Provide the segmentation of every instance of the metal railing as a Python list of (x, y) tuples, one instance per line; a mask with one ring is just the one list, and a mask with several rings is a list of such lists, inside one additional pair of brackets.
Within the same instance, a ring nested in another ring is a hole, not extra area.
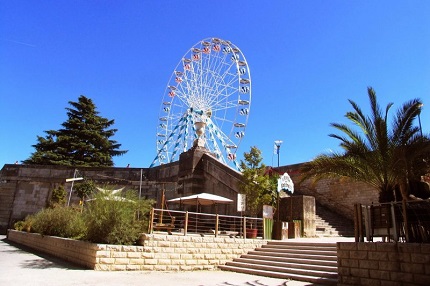
[(263, 238), (263, 219), (261, 218), (212, 214), (183, 211), (177, 211), (152, 208), (150, 214), (148, 233), (161, 232), (166, 232), (170, 234), (179, 234), (181, 235), (196, 234), (203, 236), (208, 235), (213, 235), (216, 237), (221, 235), (233, 237), (248, 238)]
[(423, 243), (430, 243), (430, 200), (416, 200), (404, 202), (396, 202), (367, 205), (356, 204), (354, 209), (355, 219), (355, 241), (364, 241), (364, 236), (369, 241), (373, 241), (374, 237), (382, 237), (384, 242), (386, 240)]

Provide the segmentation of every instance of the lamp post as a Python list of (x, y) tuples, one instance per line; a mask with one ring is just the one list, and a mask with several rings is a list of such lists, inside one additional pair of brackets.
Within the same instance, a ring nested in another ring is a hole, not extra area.
[(420, 131), (421, 137), (423, 136), (421, 122), (420, 117), (421, 109), (423, 106), (423, 104), (420, 104), (419, 107), (420, 108), (420, 112), (418, 114), (418, 118)]
[(278, 140), (274, 141), (274, 142), (276, 150), (277, 157), (278, 161), (278, 169), (280, 165), (279, 157), (280, 159), (280, 150), (281, 144), (284, 142), (280, 140)]
[[(280, 198), (279, 189), (277, 192), (277, 206), (276, 208), (277, 218), (275, 222), (273, 228), (274, 226), (273, 235), (273, 239), (281, 240), (282, 238), (282, 224), (280, 220), (280, 209), (279, 211), (280, 205)], [(277, 141), (274, 141), (275, 147), (274, 145), (275, 149), (278, 159), (278, 168), (279, 170), (280, 163), (280, 159), (279, 161), (280, 155), (280, 148), (283, 141), (279, 140), (275, 140)]]

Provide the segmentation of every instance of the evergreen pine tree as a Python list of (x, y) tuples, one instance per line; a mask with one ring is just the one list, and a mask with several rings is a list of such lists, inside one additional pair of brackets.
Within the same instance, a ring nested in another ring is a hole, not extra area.
[(43, 131), (47, 134), (45, 137), (37, 136), (38, 144), (32, 145), (36, 151), (27, 159), (22, 162), (26, 164), (53, 165), (78, 166), (114, 166), (112, 156), (119, 156), (125, 154), (127, 150), (118, 150), (121, 145), (114, 140), (109, 139), (116, 133), (117, 129), (108, 129), (114, 124), (114, 120), (110, 120), (100, 116), (92, 100), (82, 95), (78, 98), (78, 102), (68, 102), (72, 107), (66, 108), (68, 119), (62, 125), (63, 129)]

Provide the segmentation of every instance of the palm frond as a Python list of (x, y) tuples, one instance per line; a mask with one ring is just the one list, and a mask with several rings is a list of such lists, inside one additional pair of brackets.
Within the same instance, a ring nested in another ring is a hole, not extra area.
[(345, 115), (360, 131), (356, 131), (345, 124), (331, 123), (332, 127), (343, 134), (328, 134), (333, 138), (338, 139), (344, 152), (318, 155), (312, 162), (305, 163), (302, 167), (302, 181), (312, 178), (317, 181), (323, 178), (346, 177), (357, 181), (361, 181), (377, 188), (382, 192), (392, 192), (397, 184), (401, 183), (408, 177), (415, 178), (428, 173), (430, 160), (430, 138), (426, 136), (421, 136), (419, 128), (413, 125), (414, 121), (421, 111), (422, 102), (417, 99), (404, 103), (395, 115), (391, 131), (388, 127), (388, 116), (393, 103), (389, 103), (383, 112), (378, 103), (375, 91), (369, 86), (368, 93), (371, 109), (370, 116), (365, 116), (360, 107), (353, 101), (349, 100), (353, 110)]

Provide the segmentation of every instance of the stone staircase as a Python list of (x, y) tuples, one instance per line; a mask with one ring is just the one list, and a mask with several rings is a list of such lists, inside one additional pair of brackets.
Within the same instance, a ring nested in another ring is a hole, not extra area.
[(317, 284), (337, 285), (337, 254), (336, 243), (289, 242), (283, 241), (269, 241), (268, 244), (247, 253), (238, 258), (219, 267), (220, 269), (224, 270), (275, 278), (286, 279), (309, 282)]
[(339, 236), (350, 237), (354, 237), (354, 224), (353, 222), (321, 205), (317, 203), (316, 208), (315, 220), (316, 230), (316, 236), (321, 237), (334, 237)]

